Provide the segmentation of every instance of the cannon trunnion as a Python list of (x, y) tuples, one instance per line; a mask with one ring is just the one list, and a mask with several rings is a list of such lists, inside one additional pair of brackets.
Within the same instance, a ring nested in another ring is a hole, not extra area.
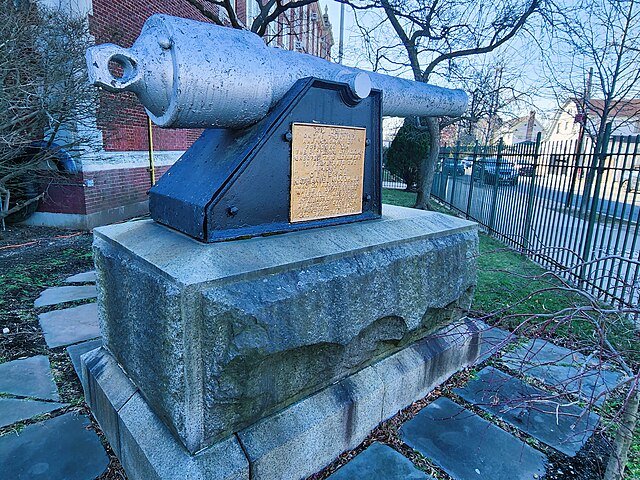
[[(309, 78), (298, 81), (294, 86), (265, 118), (251, 127), (239, 130), (225, 129), (208, 129), (149, 192), (152, 219), (206, 242), (211, 242), (379, 218), (381, 214), (381, 92), (374, 90), (367, 98), (355, 101), (347, 84)], [(305, 150), (301, 152), (317, 163), (327, 156), (327, 149), (340, 148), (341, 138), (333, 145), (324, 145), (322, 135), (318, 138), (309, 138), (308, 134), (292, 132), (292, 127), (301, 125), (316, 126), (319, 133), (333, 134), (336, 126), (347, 129), (354, 128), (364, 134), (362, 179), (360, 184), (347, 177), (360, 174), (344, 165), (353, 154), (339, 160), (344, 168), (340, 170), (317, 168), (309, 175), (292, 172), (294, 143), (299, 140)], [(295, 185), (302, 182), (301, 189), (305, 196), (304, 203), (316, 203), (319, 210), (329, 212), (329, 218), (314, 218), (313, 212), (303, 211), (294, 216)], [(355, 208), (341, 208), (348, 199), (359, 204)]]

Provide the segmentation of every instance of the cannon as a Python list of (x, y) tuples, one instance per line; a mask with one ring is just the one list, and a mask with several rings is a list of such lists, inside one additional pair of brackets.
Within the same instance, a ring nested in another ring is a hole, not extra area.
[(467, 96), (462, 90), (453, 90), (339, 65), (310, 55), (269, 47), (253, 33), (165, 15), (153, 15), (147, 20), (138, 39), (130, 49), (111, 44), (92, 47), (86, 53), (90, 82), (111, 92), (134, 91), (153, 122), (161, 127), (204, 128), (202, 135), (149, 191), (149, 207), (152, 219), (204, 242), (214, 242), (381, 218), (382, 116), (459, 116), (466, 108)]
[[(248, 126), (263, 118), (298, 80), (307, 77), (347, 83), (356, 99), (367, 97), (372, 88), (383, 91), (382, 110), (384, 116), (460, 116), (467, 106), (467, 96), (464, 92), (343, 66), (307, 54), (268, 47), (261, 38), (251, 32), (233, 29), (181, 18), (156, 14), (147, 20), (139, 37), (130, 49), (111, 44), (98, 45), (87, 50), (87, 61), (90, 82), (112, 92), (130, 91), (136, 94), (154, 123), (163, 127), (196, 128), (240, 128)], [(122, 76), (114, 76), (109, 68), (110, 61), (122, 66)]]

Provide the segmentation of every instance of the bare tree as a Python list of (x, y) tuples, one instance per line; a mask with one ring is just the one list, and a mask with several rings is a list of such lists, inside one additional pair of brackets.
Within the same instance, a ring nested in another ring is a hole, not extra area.
[[(593, 142), (595, 152), (606, 151), (607, 143), (605, 136), (607, 123), (612, 122), (612, 134), (625, 125), (625, 118), (621, 118), (623, 114), (637, 121), (640, 117), (640, 8), (636, 0), (583, 0), (566, 5), (558, 4), (550, 19), (555, 27), (550, 32), (551, 55), (546, 57), (546, 69), (551, 90), (562, 103), (573, 98), (579, 109), (576, 119), (581, 125), (581, 132)], [(593, 155), (587, 171), (583, 206), (587, 207), (599, 161), (604, 161), (605, 155)]]
[(567, 99), (575, 99), (583, 110), (578, 120), (584, 123), (586, 133), (596, 141), (604, 136), (606, 125), (628, 100), (640, 98), (640, 18), (640, 7), (636, 0), (582, 0), (575, 4), (558, 6), (552, 17), (553, 27), (550, 40), (554, 55), (546, 57), (546, 68), (549, 79), (549, 88), (562, 103)]
[[(452, 72), (468, 58), (492, 52), (506, 44), (522, 31), (533, 16), (543, 8), (543, 0), (503, 1), (488, 3), (462, 0), (338, 0), (350, 6), (354, 11), (374, 68), (384, 69), (388, 71), (399, 71), (408, 68), (416, 81), (423, 82), (434, 81), (436, 77), (450, 80)], [(430, 195), (432, 178), (438, 155), (440, 125), (438, 119), (432, 118), (423, 122), (430, 133), (432, 149), (421, 165), (421, 184), (418, 188), (416, 207), (425, 209)], [(363, 15), (369, 17), (365, 19), (357, 19)]]
[(525, 79), (525, 68), (512, 61), (508, 61), (502, 56), (497, 56), (482, 62), (467, 62), (450, 73), (452, 83), (469, 93), (469, 105), (467, 110), (460, 118), (441, 118), (439, 123), (441, 131), (449, 125), (456, 123), (465, 131), (462, 136), (468, 144), (477, 141), (485, 145), (491, 144), (503, 121), (512, 118), (516, 118), (517, 114), (523, 107), (534, 108), (532, 98), (535, 92), (535, 87)]
[(3, 0), (0, 15), (0, 122), (0, 220), (29, 206), (34, 206), (45, 194), (46, 177), (65, 169), (75, 171), (75, 165), (69, 152), (90, 142), (89, 125), (95, 117), (96, 91), (87, 83), (84, 51), (90, 45), (86, 22), (80, 19), (71, 18), (60, 12), (47, 10), (29, 2)]

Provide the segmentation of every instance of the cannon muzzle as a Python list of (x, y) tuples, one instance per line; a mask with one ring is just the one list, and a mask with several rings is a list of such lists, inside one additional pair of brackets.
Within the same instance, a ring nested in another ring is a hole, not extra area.
[[(162, 127), (203, 128), (219, 127), (238, 128), (248, 126), (262, 119), (267, 113), (299, 79), (309, 77), (348, 83), (355, 98), (366, 98), (372, 88), (383, 91), (383, 114), (389, 116), (460, 116), (466, 108), (467, 96), (462, 90), (454, 90), (343, 66), (306, 54), (269, 47), (254, 33), (166, 15), (153, 15), (147, 20), (139, 37), (131, 48), (127, 49), (113, 44), (105, 44), (89, 48), (86, 55), (90, 82), (111, 92), (130, 91), (136, 94), (154, 123)], [(121, 66), (121, 72), (115, 74), (109, 69), (111, 61)]]

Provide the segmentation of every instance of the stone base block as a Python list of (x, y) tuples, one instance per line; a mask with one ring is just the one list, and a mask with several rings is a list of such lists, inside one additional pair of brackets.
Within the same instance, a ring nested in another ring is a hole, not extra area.
[(84, 354), (81, 359), (83, 373), (82, 378), (86, 401), (126, 472), (129, 480), (245, 480), (249, 478), (249, 464), (235, 434), (194, 455), (189, 453), (168, 429), (164, 422), (151, 409), (138, 390), (106, 349), (102, 347)]
[[(477, 229), (474, 223), (433, 212), (385, 206), (382, 219), (237, 241), (205, 245), (151, 221), (132, 222), (96, 229), (94, 242), (100, 319), (105, 345), (151, 407), (192, 454), (345, 379), (459, 319), (469, 305), (476, 282)], [(396, 360), (398, 370), (412, 358)], [(426, 357), (431, 353), (417, 351), (412, 355)]]
[(114, 447), (130, 479), (159, 479), (260, 480), (303, 479), (326, 466), (344, 451), (356, 447), (381, 422), (425, 395), (441, 382), (460, 369), (472, 364), (479, 355), (482, 332), (470, 319), (443, 329), (370, 366), (239, 431), (195, 454), (190, 454), (155, 413), (106, 348), (100, 348), (82, 356), (85, 397), (109, 441)]

